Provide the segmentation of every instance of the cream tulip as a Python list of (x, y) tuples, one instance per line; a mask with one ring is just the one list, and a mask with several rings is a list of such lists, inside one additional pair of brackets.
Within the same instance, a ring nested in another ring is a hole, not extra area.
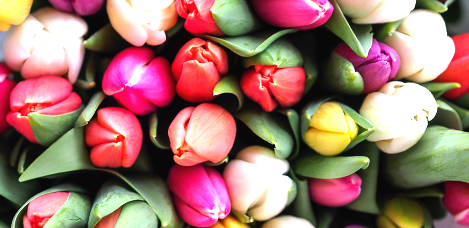
[(284, 215), (277, 217), (266, 222), (260, 227), (263, 228), (289, 228), (293, 227), (298, 228), (314, 228), (314, 226), (307, 220), (306, 219), (293, 216), (289, 215)]
[(337, 0), (340, 7), (344, 14), (350, 17), (354, 23), (359, 24), (370, 24), (391, 22), (399, 20), (404, 18), (414, 9), (416, 4), (416, 0)]

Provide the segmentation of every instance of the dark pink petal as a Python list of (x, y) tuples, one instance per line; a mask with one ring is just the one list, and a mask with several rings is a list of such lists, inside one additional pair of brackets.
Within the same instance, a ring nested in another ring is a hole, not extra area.
[(42, 109), (37, 111), (38, 114), (47, 115), (60, 115), (72, 112), (80, 108), (82, 101), (80, 97), (75, 93), (73, 93), (75, 92), (71, 93), (69, 97), (62, 101), (51, 106)]
[(177, 196), (173, 195), (173, 200), (175, 207), (177, 210), (182, 220), (192, 226), (197, 227), (208, 227), (216, 223), (218, 220), (204, 215), (199, 212), (185, 203), (180, 199)]
[[(7, 122), (6, 117), (10, 110), (10, 105), (9, 100), (10, 94), (13, 89), (16, 85), (16, 82), (13, 81), (5, 77), (2, 81), (0, 77), (0, 133), (4, 132), (10, 128), (10, 126)], [(3, 64), (0, 64), (0, 69), (2, 65)]]
[(360, 177), (356, 173), (345, 177), (333, 179), (320, 179), (312, 178), (308, 179), (308, 183), (310, 195), (312, 200), (317, 203), (325, 206), (332, 207), (339, 207), (347, 205), (358, 197), (361, 191), (361, 186), (362, 182)]
[(444, 190), (445, 194), (443, 198), (443, 203), (445, 207), (451, 214), (455, 215), (469, 208), (469, 183), (456, 181), (448, 181), (444, 183)]
[(136, 115), (145, 115), (150, 113), (156, 110), (157, 106), (152, 103), (148, 100), (139, 95), (139, 93), (132, 88), (128, 87), (125, 87), (122, 91), (114, 94), (113, 97), (117, 100), (119, 104), (129, 110)]
[(379, 90), (383, 86), (384, 86), (389, 79), (388, 77), (383, 77), (383, 75), (390, 75), (391, 71), (391, 67), (388, 61), (380, 61), (357, 67), (356, 71), (360, 72), (364, 82), (364, 88), (362, 93), (366, 93), (365, 94)]

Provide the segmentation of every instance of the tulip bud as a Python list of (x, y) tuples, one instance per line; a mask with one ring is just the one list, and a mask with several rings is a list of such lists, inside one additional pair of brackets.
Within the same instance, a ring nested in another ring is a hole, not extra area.
[(205, 166), (200, 164), (193, 166), (184, 166), (174, 165), (169, 172), (168, 181), (168, 186), (172, 193), (175, 206), (182, 219), (191, 226), (202, 227), (210, 226), (216, 223), (218, 219), (223, 219), (231, 212), (231, 205), (230, 200), (225, 183), (221, 175), (214, 168)]
[(232, 215), (228, 215), (227, 217), (223, 219), (219, 219), (215, 224), (210, 226), (209, 228), (249, 228), (248, 224), (242, 223), (233, 216)]
[[(36, 143), (47, 146), (51, 144), (63, 134), (73, 127), (74, 122), (80, 113), (81, 99), (75, 92), (72, 92), (72, 85), (66, 80), (57, 76), (43, 76), (37, 78), (29, 79), (19, 82), (12, 90), (10, 96), (10, 107), (11, 111), (8, 113), (6, 118), (7, 122), (30, 141)], [(55, 116), (58, 124), (55, 126), (42, 126), (38, 121), (42, 118), (47, 118), (52, 120)], [(46, 133), (50, 135), (49, 139), (44, 137)]]
[(360, 109), (360, 114), (375, 126), (375, 131), (368, 136), (367, 140), (374, 142), (383, 152), (390, 153), (398, 153), (406, 150), (416, 144), (425, 132), (429, 121), (435, 117), (438, 107), (434, 97), (429, 90), (415, 83), (405, 83), (397, 81), (387, 83), (378, 92), (374, 92), (367, 95)]
[(226, 75), (228, 71), (228, 58), (226, 52), (221, 48), (210, 41), (205, 41), (199, 38), (193, 38), (182, 47), (177, 54), (175, 59), (171, 67), (171, 70), (176, 81), (176, 91), (179, 96), (185, 100), (191, 102), (208, 102), (214, 100), (213, 91), (217, 83), (221, 80), (222, 76)]
[(221, 107), (214, 104), (205, 103), (195, 107), (188, 107), (179, 112), (169, 127), (168, 132), (170, 142), (170, 146), (174, 154), (174, 161), (178, 164), (184, 166), (189, 166), (208, 161), (215, 163), (222, 161), (229, 153), (233, 145), (236, 133), (236, 125), (234, 119), (231, 114)]
[(3, 51), (5, 62), (9, 68), (15, 71), (20, 71), (23, 78), (27, 79), (45, 75), (67, 75), (68, 80), (73, 84), (77, 80), (83, 60), (85, 52), (82, 36), (86, 33), (88, 28), (86, 22), (78, 16), (58, 11), (50, 7), (45, 7), (28, 16), (23, 23), (15, 27), (8, 33), (3, 45)]
[(291, 0), (287, 1), (281, 0), (250, 0), (255, 10), (261, 19), (270, 24), (279, 27), (293, 28), (303, 30), (311, 29), (322, 25), (330, 18), (334, 9), (332, 4), (327, 0), (311, 0), (307, 1), (299, 0)]
[(346, 205), (350, 203), (356, 199), (360, 195), (361, 189), (362, 179), (355, 173), (348, 176), (340, 178), (330, 179), (322, 179), (312, 178), (308, 179), (308, 183), (310, 196), (313, 201), (319, 204), (330, 207), (341, 207)]
[(169, 104), (175, 96), (175, 85), (170, 70), (169, 62), (163, 57), (158, 57), (154, 58), (154, 54), (151, 49), (144, 47), (131, 47), (122, 51), (115, 56), (106, 70), (104, 74), (102, 86), (105, 94), (113, 96), (121, 105), (137, 115), (145, 115), (155, 111), (157, 107), (163, 107)]
[(277, 217), (266, 222), (260, 227), (263, 228), (289, 228), (293, 227), (298, 228), (314, 228), (314, 226), (307, 220), (306, 219), (293, 216), (289, 215), (284, 215)]
[(0, 2), (0, 32), (8, 31), (11, 25), (17, 25), (23, 22), (29, 14), (33, 1), (34, 0), (24, 0), (20, 1), (16, 0), (4, 0)]
[(16, 82), (15, 82), (7, 77), (12, 74), (11, 70), (5, 65), (4, 64), (0, 62), (0, 97), (3, 99), (0, 99), (0, 133), (7, 131), (10, 127), (6, 120), (7, 115), (10, 110), (10, 104), (9, 100), (10, 94), (13, 89), (16, 85)]
[(85, 139), (87, 146), (92, 147), (90, 155), (90, 158), (93, 164), (98, 167), (102, 167), (117, 168), (122, 166), (127, 168), (133, 165), (139, 154), (142, 145), (143, 135), (140, 123), (134, 114), (125, 109), (116, 107), (101, 108), (97, 112), (97, 118), (92, 119), (85, 128)]
[(417, 201), (401, 197), (397, 197), (386, 202), (383, 209), (382, 214), (379, 215), (377, 219), (377, 228), (421, 228), (424, 223), (424, 209)]
[(348, 16), (352, 19), (353, 23), (360, 24), (371, 24), (392, 22), (397, 21), (406, 17), (414, 9), (416, 4), (416, 0), (395, 0), (391, 1), (381, 0), (337, 0), (343, 13)]
[(166, 41), (166, 36), (165, 32), (176, 24), (178, 17), (173, 0), (143, 1), (110, 0), (109, 0), (107, 2), (107, 11), (112, 27), (128, 42), (135, 46), (142, 46), (146, 43), (149, 45), (159, 45)]
[(212, 13), (210, 10), (216, 0), (199, 1), (176, 0), (176, 9), (178, 13), (182, 18), (186, 19), (184, 26), (187, 31), (195, 35), (200, 34), (205, 34), (217, 36), (223, 36), (225, 35), (220, 29), (213, 18)]
[(104, 2), (104, 0), (49, 0), (50, 3), (58, 10), (70, 13), (74, 13), (81, 16), (86, 16), (94, 14), (101, 9), (102, 6)]
[(279, 214), (296, 195), (296, 183), (288, 177), (284, 175), (289, 169), (289, 165), (286, 160), (278, 158), (271, 149), (259, 146), (251, 146), (242, 150), (237, 154), (236, 159), (230, 161), (225, 168), (223, 175), (230, 197), (232, 204), (232, 210), (246, 214), (256, 220), (263, 221), (270, 219)]
[(469, 226), (469, 183), (456, 181), (448, 181), (444, 183), (444, 191), (445, 193), (443, 199), (443, 203), (446, 209), (454, 216), (454, 220), (459, 224), (465, 226)]
[(386, 44), (397, 52), (401, 61), (401, 65), (395, 78), (396, 80), (405, 79), (420, 83), (430, 81), (434, 79), (444, 71), (448, 66), (455, 52), (455, 46), (453, 40), (447, 35), (445, 22), (440, 14), (431, 11), (419, 9), (411, 12), (402, 22), (392, 36), (385, 40)]

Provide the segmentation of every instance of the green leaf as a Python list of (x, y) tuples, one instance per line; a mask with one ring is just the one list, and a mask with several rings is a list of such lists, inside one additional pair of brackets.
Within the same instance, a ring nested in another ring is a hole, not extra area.
[(323, 77), (323, 81), (326, 86), (332, 91), (344, 94), (351, 95), (358, 95), (362, 93), (364, 88), (364, 83), (360, 73), (355, 71), (353, 64), (349, 60), (334, 52), (331, 55), (330, 59), (326, 66), (325, 73), (325, 77)]
[(272, 43), (279, 38), (287, 34), (294, 33), (298, 31), (294, 29), (285, 29), (277, 32), (273, 31), (264, 31), (253, 33), (248, 35), (233, 37), (223, 37), (219, 38), (211, 36), (205, 35), (201, 35), (202, 38), (211, 40), (229, 49), (238, 55), (244, 57), (248, 57), (253, 56), (263, 51)]
[(436, 185), (431, 186), (425, 187), (420, 188), (412, 189), (401, 192), (395, 193), (398, 195), (411, 198), (415, 198), (432, 197), (438, 197), (442, 198), (444, 195), (444, 193), (441, 187)]
[(18, 174), (20, 174), (21, 175), (24, 171), (25, 164), (26, 162), (26, 157), (29, 151), (29, 149), (32, 147), (28, 147), (24, 149), (21, 154), (19, 158), (17, 166), (17, 170)]
[(455, 0), (446, 0), (445, 3), (441, 3), (440, 1), (436, 0), (417, 0), (417, 5), (424, 8), (438, 13), (442, 13), (447, 11), (448, 9), (449, 4), (450, 4)]
[(89, 213), (91, 208), (91, 200), (85, 195), (80, 194), (71, 192), (66, 202), (62, 206), (47, 222), (44, 228), (67, 227), (85, 227), (88, 222)]
[(392, 36), (399, 26), (401, 24), (402, 20), (398, 20), (398, 21), (391, 22), (383, 24), (377, 29), (375, 30), (377, 31), (375, 37), (378, 41), (383, 42), (389, 37)]
[(53, 143), (73, 127), (75, 122), (82, 111), (83, 110), (83, 106), (78, 109), (72, 112), (66, 114), (53, 116), (46, 115), (42, 115), (37, 113), (32, 113), (28, 115), (28, 118), (34, 135), (39, 144), (46, 146), (49, 146)]
[(289, 175), (296, 184), (297, 186), (297, 194), (295, 199), (292, 203), (287, 210), (293, 215), (297, 217), (303, 218), (310, 221), (315, 227), (317, 223), (314, 214), (309, 193), (309, 189), (308, 184), (306, 179), (301, 179), (297, 178), (293, 171), (290, 169)]
[(287, 116), (288, 120), (289, 123), (292, 130), (295, 142), (295, 149), (294, 149), (292, 154), (288, 157), (289, 160), (293, 159), (298, 155), (300, 147), (300, 139), (299, 133), (300, 135), (299, 124), (299, 116), (297, 112), (295, 110), (291, 109), (277, 109), (278, 112), (282, 114)]
[(469, 109), (469, 93), (466, 94), (461, 97), (457, 99), (451, 100), (451, 102), (463, 108), (468, 109)]
[(462, 129), (467, 129), (469, 126), (469, 111), (456, 105), (449, 102), (445, 100), (443, 101), (450, 106), (454, 111), (456, 111), (461, 121), (462, 127)]
[(213, 95), (216, 96), (223, 94), (232, 94), (236, 96), (238, 100), (238, 105), (236, 109), (235, 110), (237, 111), (241, 109), (244, 103), (244, 95), (241, 89), (237, 80), (234, 76), (225, 76), (217, 83), (213, 91)]
[(457, 83), (441, 83), (433, 82), (429, 82), (427, 83), (419, 84), (422, 86), (426, 88), (432, 93), (435, 98), (436, 99), (437, 99), (443, 94), (447, 91), (452, 89), (455, 88), (459, 88), (461, 84)]
[(457, 112), (449, 105), (445, 102), (441, 100), (437, 100), (438, 109), (435, 117), (430, 122), (431, 125), (439, 125), (458, 130), (463, 130), (463, 128), (461, 120)]
[(317, 210), (320, 212), (318, 214), (319, 220), (317, 228), (329, 228), (333, 221), (337, 219), (336, 218), (338, 212), (338, 208), (328, 207), (321, 207), (321, 210)]
[(10, 166), (15, 166), (18, 160), (18, 156), (20, 155), (20, 151), (25, 139), (25, 137), (21, 136), (19, 140), (18, 140), (10, 154)]
[(425, 208), (424, 209), (424, 221), (423, 228), (433, 228), (433, 220), (431, 215), (429, 211)]
[(368, 157), (362, 156), (336, 156), (328, 157), (324, 156), (311, 152), (306, 152), (299, 156), (295, 159), (291, 161), (292, 166), (295, 173), (302, 176), (310, 178), (331, 179), (344, 177), (352, 174), (356, 172), (361, 169), (365, 169), (369, 166), (370, 160)]
[(183, 18), (179, 17), (176, 23), (173, 27), (166, 31), (165, 31), (167, 39), (173, 37), (175, 35), (183, 28), (185, 21)]
[(276, 40), (263, 51), (257, 55), (246, 58), (243, 59), (243, 64), (245, 68), (255, 65), (266, 65), (268, 66), (275, 65), (279, 68), (284, 68), (302, 66), (303, 64), (303, 59), (302, 55), (298, 49), (294, 45), (284, 38), (281, 38)]
[(99, 56), (96, 52), (92, 52), (87, 62), (85, 70), (85, 74), (86, 80), (78, 79), (75, 84), (76, 85), (81, 88), (87, 90), (94, 88), (96, 85), (95, 80), (98, 66), (99, 62)]
[(242, 110), (234, 114), (235, 117), (239, 119), (249, 127), (254, 133), (267, 142), (273, 145), (276, 156), (280, 158), (285, 159), (292, 153), (294, 145), (294, 139), (292, 138), (288, 124), (278, 114), (273, 112), (269, 113), (262, 110), (259, 106), (250, 104), (244, 106)]
[(11, 227), (7, 225), (7, 224), (0, 220), (0, 228), (9, 228)]
[(168, 138), (163, 138), (157, 134), (158, 120), (157, 112), (155, 112), (151, 114), (149, 118), (149, 126), (150, 124), (149, 132), (150, 138), (154, 145), (159, 148), (162, 149), (170, 149), (169, 140)]
[(150, 206), (145, 202), (137, 201), (133, 201), (128, 203), (123, 206), (118, 219), (114, 227), (116, 228), (139, 227), (158, 227), (158, 219), (156, 215)]
[(228, 155), (227, 157), (226, 157), (222, 160), (220, 162), (214, 163), (210, 161), (207, 161), (203, 163), (204, 165), (209, 166), (217, 166), (221, 165), (225, 163), (228, 163), (229, 159)]
[(343, 14), (341, 9), (336, 0), (329, 1), (333, 4), (334, 10), (329, 20), (325, 23), (325, 27), (327, 28), (336, 35), (340, 38), (358, 55), (364, 58), (366, 58), (371, 47), (372, 43), (373, 33), (371, 33), (372, 29), (372, 25), (360, 25), (349, 23)]
[(306, 78), (305, 89), (304, 93), (305, 95), (309, 91), (316, 81), (318, 76), (318, 70), (315, 62), (312, 56), (311, 57), (311, 53), (309, 53), (303, 55), (304, 60), (304, 64), (303, 66), (306, 74)]
[(421, 204), (425, 205), (424, 206), (429, 212), (432, 218), (437, 220), (442, 219), (446, 216), (447, 212), (447, 211), (443, 203), (442, 197), (426, 197), (420, 200), (419, 200)]
[(250, 223), (254, 222), (254, 219), (251, 217), (250, 217), (243, 213), (233, 210), (229, 213), (231, 214), (237, 218), (241, 223)]
[(261, 27), (261, 23), (257, 18), (255, 13), (251, 9), (247, 1), (245, 0), (215, 0), (210, 10), (217, 26), (219, 27), (222, 32), (229, 36), (237, 36), (245, 34), (258, 29)]
[(107, 24), (92, 35), (88, 39), (84, 41), (84, 45), (86, 49), (93, 51), (114, 54), (120, 52), (126, 48), (132, 46), (128, 42), (123, 39), (114, 29), (111, 24)]
[(397, 188), (405, 189), (409, 189), (433, 185), (439, 183), (446, 181), (458, 181), (469, 182), (469, 177), (467, 174), (469, 171), (469, 144), (466, 142), (469, 141), (469, 133), (456, 130), (451, 130), (441, 126), (430, 126), (416, 145), (404, 152), (396, 154), (386, 154), (384, 157), (383, 170), (389, 184)]
[(75, 127), (82, 127), (88, 124), (88, 123), (94, 115), (99, 106), (106, 96), (103, 92), (99, 92), (93, 95), (93, 96), (88, 103), (79, 116), (75, 123)]

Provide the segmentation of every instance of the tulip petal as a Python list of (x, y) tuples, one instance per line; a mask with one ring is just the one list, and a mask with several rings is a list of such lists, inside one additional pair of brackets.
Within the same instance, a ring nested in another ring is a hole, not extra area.
[(336, 0), (344, 14), (345, 14), (350, 17), (355, 18), (362, 18), (367, 16), (371, 14), (383, 1), (379, 0), (369, 1), (371, 0)]
[(179, 198), (178, 197), (173, 195), (173, 201), (178, 211), (178, 213), (185, 222), (192, 226), (199, 227), (207, 227), (212, 225), (216, 223), (218, 220), (210, 217), (208, 217), (200, 213), (196, 210), (185, 203)]
[(264, 200), (262, 202), (258, 202), (251, 207), (248, 212), (248, 215), (259, 221), (264, 221), (272, 218), (280, 213), (285, 208), (287, 204), (288, 192), (292, 184), (292, 180), (286, 176), (282, 175), (271, 181), (270, 185), (266, 191)]
[(79, 37), (77, 38), (73, 37), (69, 37), (64, 41), (64, 45), (63, 48), (65, 51), (66, 58), (68, 67), (68, 74), (67, 76), (69, 81), (73, 84), (75, 83), (79, 75), (80, 70), (83, 62), (85, 53), (85, 49), (83, 43), (83, 38)]
[(208, 177), (211, 181), (215, 190), (216, 190), (219, 202), (219, 209), (220, 211), (218, 217), (221, 219), (223, 219), (230, 214), (231, 209), (231, 205), (229, 196), (227, 190), (226, 185), (222, 177), (218, 171), (214, 169), (208, 167), (204, 167)]
[[(214, 63), (210, 62), (206, 63), (200, 63), (195, 60), (185, 61), (183, 65), (183, 70), (179, 79), (176, 86), (176, 91), (179, 96), (185, 100), (192, 102), (210, 102), (215, 98), (213, 94), (213, 90), (220, 79), (220, 76), (215, 68)], [(198, 89), (189, 89), (194, 87)]]
[(174, 155), (173, 158), (175, 162), (179, 165), (184, 166), (191, 166), (202, 163), (207, 161), (207, 159), (198, 155), (197, 153), (189, 151), (186, 151), (180, 155)]
[(141, 17), (137, 13), (126, 1), (116, 0), (107, 0), (107, 10), (110, 21), (112, 26), (123, 38), (134, 46), (140, 47), (144, 45), (148, 37), (148, 36), (145, 30), (142, 26), (140, 21), (137, 20)]
[(284, 174), (288, 171), (290, 167), (288, 161), (278, 158), (272, 150), (268, 148), (260, 146), (250, 146), (243, 149), (236, 155), (236, 159), (238, 159), (246, 162), (251, 163), (256, 165), (267, 172), (275, 176)]
[(201, 47), (207, 43), (203, 40), (199, 38), (194, 38), (189, 41), (189, 42), (185, 43), (183, 47), (181, 47), (172, 64), (171, 69), (173, 75), (176, 81), (178, 81), (180, 77), (183, 70), (183, 65), (186, 61), (191, 60), (192, 54), (190, 50), (195, 47)]
[(345, 119), (345, 115), (341, 107), (337, 103), (331, 102), (328, 102), (321, 104), (317, 110), (312, 117), (309, 126), (316, 129), (324, 131), (340, 133), (344, 134), (349, 131), (347, 123)]
[(119, 134), (115, 132), (113, 132), (99, 124), (98, 119), (94, 118), (86, 125), (85, 130), (85, 139), (87, 146), (92, 147), (102, 144), (114, 142), (116, 142), (116, 138)]
[(301, 100), (305, 88), (306, 76), (304, 69), (301, 67), (292, 67), (288, 68), (277, 69), (272, 77), (272, 82), (269, 86), (271, 92), (281, 107), (285, 108), (293, 106)]
[(27, 212), (27, 216), (30, 221), (38, 221), (35, 219), (40, 219), (49, 218), (53, 216), (65, 203), (69, 197), (70, 193), (66, 192), (55, 192), (40, 196), (36, 198), (29, 203)]
[(66, 13), (58, 11), (51, 7), (43, 7), (32, 14), (36, 19), (44, 25), (45, 30), (52, 34), (64, 34), (75, 37), (82, 37), (88, 31), (88, 27), (86, 21), (79, 16)]
[(464, 226), (469, 226), (469, 209), (467, 209), (455, 215), (454, 218), (457, 223)]
[(113, 97), (117, 100), (119, 104), (129, 110), (133, 113), (137, 115), (145, 115), (150, 113), (156, 110), (157, 107), (152, 103), (146, 99), (140, 96), (139, 97), (139, 92), (134, 90), (133, 88), (126, 87), (121, 91), (114, 94), (113, 93)]
[(81, 106), (82, 102), (81, 98), (74, 92), (72, 93), (71, 93), (69, 97), (62, 101), (53, 105), (40, 110), (36, 112), (36, 113), (44, 115), (60, 115), (72, 112), (76, 110)]
[(393, 139), (377, 141), (376, 144), (380, 149), (382, 151), (391, 154), (402, 152), (408, 149), (417, 143), (424, 134), (428, 124), (426, 118), (422, 118), (416, 117), (416, 119), (412, 119), (412, 121), (407, 133), (400, 137), (393, 138)]
[(365, 17), (355, 18), (351, 21), (358, 24), (371, 24), (391, 22), (399, 20), (406, 17), (411, 11), (415, 8), (416, 0), (406, 0), (402, 1), (383, 1), (369, 14)]
[[(13, 81), (9, 79), (1, 79), (1, 72), (0, 75), (0, 119), (0, 133), (2, 133), (9, 129), (10, 125), (7, 123), (6, 118), (7, 115), (10, 110), (10, 108), (9, 97), (11, 92), (16, 85), (17, 84)], [(3, 64), (0, 64), (0, 68), (1, 68)]]
[(346, 147), (350, 144), (351, 140), (349, 135), (343, 133), (339, 133), (319, 130), (314, 128), (309, 128), (306, 132), (304, 136), (306, 143), (314, 150), (320, 154), (326, 156), (333, 156), (343, 152)]
[(175, 155), (179, 155), (183, 153), (179, 151), (184, 149), (183, 146), (185, 146), (185, 139), (187, 123), (189, 122), (192, 113), (195, 108), (196, 107), (187, 107), (179, 112), (170, 125), (168, 130), (168, 134), (170, 139), (170, 146), (172, 150)]
[(252, 68), (250, 68), (244, 72), (241, 78), (240, 84), (241, 88), (247, 97), (248, 97), (252, 100), (257, 103), (261, 106), (264, 111), (270, 112), (274, 110), (278, 105), (277, 101), (273, 99), (268, 88), (263, 85), (262, 80), (263, 79), (262, 74), (257, 72)]
[(420, 41), (410, 36), (396, 31), (393, 35), (386, 40), (386, 44), (397, 52), (401, 61), (401, 65), (395, 79), (398, 80), (405, 77), (416, 73), (424, 68), (427, 61), (426, 50), (425, 52), (426, 47), (424, 47)]
[(146, 43), (153, 46), (162, 44), (163, 43), (166, 41), (166, 35), (164, 31), (162, 30), (158, 31), (152, 28), (150, 25), (146, 24), (142, 24), (143, 29), (144, 28), (148, 38), (147, 37)]
[(100, 10), (104, 3), (104, 0), (73, 0), (72, 3), (75, 13), (82, 16), (85, 16), (94, 14)]
[(6, 117), (6, 119), (7, 123), (16, 129), (16, 130), (30, 141), (34, 143), (38, 143), (34, 135), (27, 116), (23, 116), (18, 112), (10, 112)]
[(308, 185), (311, 198), (313, 201), (319, 204), (330, 207), (339, 207), (344, 206), (348, 204), (354, 200), (360, 195), (361, 189), (362, 179), (355, 173), (346, 177), (331, 179), (320, 179), (312, 178), (308, 180)]
[(379, 90), (389, 80), (389, 76), (392, 70), (390, 63), (386, 61), (379, 61), (376, 62), (360, 66), (356, 69), (362, 77), (364, 82), (364, 88), (362, 93), (366, 94), (372, 92)]
[(72, 6), (72, 2), (69, 0), (49, 0), (49, 1), (53, 7), (61, 11), (67, 12), (69, 13), (73, 13), (74, 11), (74, 7)]
[(90, 154), (90, 159), (95, 166), (99, 167), (118, 168), (124, 165), (122, 163), (123, 159), (124, 149), (123, 141), (118, 143), (107, 143), (98, 145), (92, 148)]

